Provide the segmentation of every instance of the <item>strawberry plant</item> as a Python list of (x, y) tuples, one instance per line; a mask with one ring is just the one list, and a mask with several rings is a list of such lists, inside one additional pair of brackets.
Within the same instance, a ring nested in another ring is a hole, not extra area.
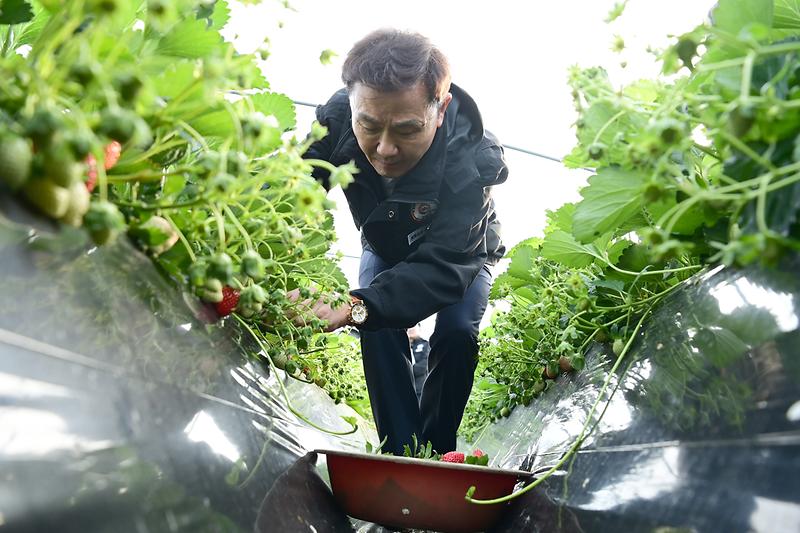
[[(298, 378), (336, 383), (335, 370), (313, 357), (297, 364), (325, 324), (313, 318), (300, 325), (289, 317), (297, 306), (285, 296), (297, 287), (305, 296), (315, 289), (326, 294), (346, 294), (346, 281), (333, 260), (326, 255), (335, 236), (326, 193), (310, 175), (315, 165), (327, 166), (337, 184), (347, 185), (354, 166), (335, 168), (326, 162), (301, 159), (309, 144), (325, 135), (325, 129), (317, 125), (307, 139), (299, 140), (288, 132), (295, 127), (295, 111), (288, 97), (270, 92), (254, 56), (240, 54), (219, 35), (229, 16), (225, 0), (133, 0), (54, 2), (0, 1), (0, 161), (0, 194), (13, 195), (47, 218), (84, 229), (97, 246), (110, 243), (127, 234), (175, 283), (216, 309), (221, 317), (231, 314), (261, 343), (260, 357), (289, 363), (276, 365)], [(361, 398), (351, 383), (352, 389), (329, 388), (336, 399)]]
[[(576, 441), (552, 469), (514, 496), (532, 489), (569, 460), (587, 436), (599, 402), (653, 307), (706, 265), (745, 265), (758, 261), (766, 266), (780, 268), (782, 256), (800, 251), (800, 24), (796, 2), (784, 0), (721, 0), (712, 12), (711, 21), (677, 38), (671, 47), (659, 55), (668, 78), (641, 81), (616, 89), (603, 68), (574, 68), (568, 73), (578, 116), (576, 127), (578, 144), (565, 160), (566, 166), (594, 169), (580, 201), (550, 212), (544, 236), (523, 242), (510, 252), (511, 264), (493, 285), (492, 298), (508, 301), (509, 311), (496, 314), (490, 327), (482, 332), (482, 352), (475, 389), (467, 408), (460, 433), (475, 440), (490, 421), (509, 415), (518, 404), (526, 405), (547, 389), (560, 371), (579, 370), (590, 342), (605, 343), (615, 361)], [(473, 503), (497, 503), (508, 498), (486, 501), (472, 499), (472, 489), (466, 498)], [(620, 16), (621, 6), (608, 19)], [(735, 409), (730, 416), (742, 418)]]

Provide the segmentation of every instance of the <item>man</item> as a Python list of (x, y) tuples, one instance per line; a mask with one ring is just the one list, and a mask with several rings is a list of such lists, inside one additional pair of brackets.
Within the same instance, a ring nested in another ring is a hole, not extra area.
[[(360, 329), (364, 370), (379, 437), (388, 439), (382, 450), (400, 454), (413, 435), (442, 453), (455, 449), (456, 435), (471, 388), (478, 350), (477, 335), (492, 280), (488, 267), (504, 255), (489, 187), (504, 182), (508, 174), (498, 140), (485, 131), (476, 104), (463, 90), (450, 83), (449, 65), (443, 54), (422, 35), (389, 29), (374, 31), (355, 44), (344, 62), (342, 77), (346, 87), (317, 109), (317, 120), (329, 129), (328, 136), (312, 145), (305, 156), (339, 165), (354, 161), (360, 171), (344, 192), (357, 227), (361, 230), (363, 247), (359, 278), (360, 288), (351, 291), (352, 303), (334, 309), (318, 301), (311, 311), (328, 322), (329, 331), (350, 323)], [(438, 312), (430, 346), (428, 374), (419, 404), (416, 398), (406, 328)], [(318, 168), (314, 176), (329, 188), (328, 173)]]

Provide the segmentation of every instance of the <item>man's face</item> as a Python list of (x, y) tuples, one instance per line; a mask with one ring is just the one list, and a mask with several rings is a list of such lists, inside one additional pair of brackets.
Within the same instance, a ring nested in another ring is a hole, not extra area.
[(352, 125), (358, 144), (372, 166), (381, 176), (395, 178), (403, 176), (415, 166), (427, 151), (431, 145), (438, 127), (442, 125), (446, 108), (452, 97), (449, 92), (439, 105), (428, 101), (426, 89), (422, 83), (418, 83), (411, 88), (395, 92), (381, 92), (357, 82), (350, 91), (350, 101), (352, 112)]

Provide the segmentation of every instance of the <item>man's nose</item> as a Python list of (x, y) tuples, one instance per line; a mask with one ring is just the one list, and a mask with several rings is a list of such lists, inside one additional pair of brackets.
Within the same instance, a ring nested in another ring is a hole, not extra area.
[(384, 133), (379, 139), (376, 149), (377, 155), (383, 158), (391, 157), (397, 154), (398, 149), (396, 145), (393, 141), (388, 133)]

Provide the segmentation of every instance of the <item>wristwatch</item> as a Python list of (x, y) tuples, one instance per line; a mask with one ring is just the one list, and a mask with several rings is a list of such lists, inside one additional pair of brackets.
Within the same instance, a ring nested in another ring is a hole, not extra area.
[(347, 324), (353, 326), (357, 327), (365, 323), (368, 317), (368, 312), (365, 303), (359, 298), (355, 296), (351, 296), (351, 304), (347, 319)]

